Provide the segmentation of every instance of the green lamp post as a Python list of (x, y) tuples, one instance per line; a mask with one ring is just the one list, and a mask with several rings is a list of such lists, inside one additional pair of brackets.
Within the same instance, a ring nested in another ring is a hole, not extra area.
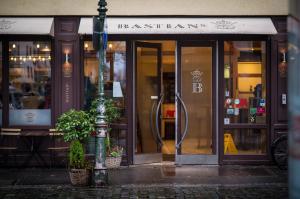
[(98, 4), (99, 8), (98, 7), (99, 16), (94, 18), (94, 29), (98, 32), (95, 34), (99, 37), (95, 40), (98, 41), (99, 52), (98, 85), (98, 94), (100, 103), (97, 108), (96, 127), (96, 133), (97, 131), (96, 140), (95, 166), (94, 171), (94, 182), (95, 186), (105, 186), (108, 182), (108, 178), (107, 169), (105, 165), (106, 150), (105, 143), (105, 138), (107, 134), (108, 127), (106, 121), (105, 115), (104, 94), (104, 79), (105, 57), (105, 52), (107, 40), (107, 33), (105, 33), (105, 21), (107, 9), (106, 6), (107, 4), (105, 0), (99, 0)]

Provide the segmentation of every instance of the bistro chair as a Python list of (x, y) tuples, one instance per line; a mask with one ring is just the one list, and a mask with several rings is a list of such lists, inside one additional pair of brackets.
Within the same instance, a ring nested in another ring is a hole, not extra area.
[(66, 146), (66, 144), (64, 141), (60, 141), (63, 140), (63, 133), (58, 131), (55, 129), (49, 129), (49, 135), (50, 141), (48, 149), (50, 157), (50, 167), (51, 169), (54, 162), (55, 164), (55, 159), (58, 154), (63, 152), (66, 155), (69, 149), (69, 146)]
[(1, 159), (3, 160), (3, 166), (7, 166), (9, 156), (12, 155), (13, 155), (14, 159), (14, 165), (17, 166), (16, 156), (17, 154), (18, 147), (19, 141), (19, 137), (21, 134), (21, 129), (2, 128), (1, 127), (0, 138), (0, 153), (2, 157)]

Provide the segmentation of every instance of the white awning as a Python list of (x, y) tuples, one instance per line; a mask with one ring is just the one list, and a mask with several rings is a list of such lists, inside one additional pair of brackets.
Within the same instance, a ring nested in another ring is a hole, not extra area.
[(18, 17), (14, 18), (6, 18), (0, 17), (0, 34), (23, 34), (44, 35), (54, 35), (53, 18), (35, 18), (31, 17), (29, 18), (25, 17), (21, 18)]
[[(271, 19), (269, 18), (132, 18), (126, 17), (124, 18), (107, 18), (108, 30), (108, 34), (257, 34), (270, 35), (277, 34), (276, 30)], [(79, 34), (92, 34), (93, 30), (93, 18), (81, 18), (79, 29)]]

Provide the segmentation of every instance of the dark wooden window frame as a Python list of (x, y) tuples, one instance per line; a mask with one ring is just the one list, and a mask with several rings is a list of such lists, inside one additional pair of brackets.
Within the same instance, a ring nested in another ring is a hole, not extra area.
[[(260, 36), (256, 38), (239, 36), (232, 39), (225, 39), (219, 40), (219, 90), (221, 94), (219, 101), (219, 129), (220, 127), (219, 136), (219, 148), (220, 146), (219, 162), (222, 164), (230, 164), (235, 163), (242, 164), (251, 162), (255, 164), (264, 164), (270, 162), (270, 153), (271, 131), (271, 106), (271, 63), (271, 36)], [(265, 41), (266, 47), (266, 66), (265, 70), (266, 78), (266, 124), (259, 124), (235, 123), (227, 125), (224, 125), (224, 89), (224, 41)], [(224, 131), (230, 129), (266, 129), (266, 154), (256, 155), (224, 155)]]
[[(55, 112), (55, 83), (54, 79), (55, 75), (55, 69), (54, 65), (55, 61), (55, 55), (54, 57), (55, 52), (54, 39), (52, 36), (46, 35), (0, 35), (0, 41), (2, 41), (2, 55), (3, 59), (2, 68), (2, 84), (3, 92), (2, 90), (3, 100), (3, 112), (2, 117), (3, 121), (2, 123), (2, 127), (9, 128), (20, 128), (26, 130), (40, 130), (52, 128), (55, 124), (54, 118)], [(50, 42), (51, 46), (51, 125), (44, 126), (40, 126), (34, 125), (35, 126), (19, 125), (9, 125), (9, 91), (8, 87), (9, 83), (9, 41), (23, 42), (21, 41), (46, 41)]]

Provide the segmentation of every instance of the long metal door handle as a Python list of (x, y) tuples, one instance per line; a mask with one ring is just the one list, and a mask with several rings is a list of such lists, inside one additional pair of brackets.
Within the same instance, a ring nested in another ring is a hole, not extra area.
[(189, 120), (188, 117), (187, 109), (185, 104), (178, 93), (176, 93), (176, 96), (179, 100), (184, 110), (185, 116), (185, 127), (183, 133), (183, 135), (179, 143), (177, 144), (176, 145), (176, 149), (178, 149), (184, 140), (187, 134)]
[(160, 107), (163, 101), (164, 97), (163, 93), (161, 96), (161, 98), (157, 106), (156, 113), (156, 126), (155, 124), (157, 137), (158, 138), (160, 146), (162, 146), (163, 142), (163, 141), (160, 134), (159, 127), (159, 113)]
[(153, 137), (157, 143), (157, 137), (156, 139), (155, 131), (153, 125), (153, 113), (155, 108), (156, 100), (155, 101), (153, 97), (153, 101), (151, 110), (149, 119), (151, 132), (153, 136)]

